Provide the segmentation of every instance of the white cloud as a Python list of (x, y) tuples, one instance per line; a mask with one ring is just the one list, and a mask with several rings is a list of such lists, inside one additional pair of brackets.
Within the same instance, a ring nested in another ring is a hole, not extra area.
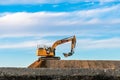
[(1, 0), (0, 3), (1, 4), (41, 4), (50, 3), (48, 4), (61, 3), (65, 2), (72, 3), (81, 2), (81, 0), (75, 0), (77, 1), (71, 0), (28, 0), (30, 1), (26, 0), (19, 0), (21, 1), (17, 0), (5, 0), (7, 1)]
[[(32, 26), (33, 27), (37, 25), (39, 27), (43, 27), (44, 25), (48, 25), (44, 23), (49, 23), (47, 24), (52, 25), (55, 23), (52, 23), (56, 21), (54, 20), (58, 20), (54, 18), (58, 18), (59, 20), (59, 18), (64, 16), (64, 13), (51, 13), (43, 12), (29, 13), (23, 12), (19, 12), (17, 13), (13, 13), (7, 14), (3, 16), (0, 17), (0, 26), (4, 26), (1, 28), (5, 29), (4, 28), (8, 29), (12, 27), (12, 28), (16, 29), (29, 28)], [(50, 21), (51, 19), (51, 23)]]
[[(104, 39), (99, 40), (91, 39), (82, 39), (78, 38), (77, 40), (77, 44), (76, 47), (82, 49), (88, 50), (89, 49), (109, 49), (120, 48), (120, 38), (116, 38)], [(16, 43), (1, 43), (0, 45), (0, 49), (13, 48), (13, 49), (16, 48), (24, 48), (37, 47), (37, 45), (45, 45), (50, 46), (55, 42), (50, 40), (40, 39), (42, 40), (28, 41)]]
[[(70, 34), (92, 34), (90, 33), (86, 33), (86, 31), (90, 32), (89, 27), (92, 26), (96, 26), (96, 28), (92, 29), (93, 33), (95, 32), (93, 31), (100, 32), (95, 30), (98, 28), (103, 29), (105, 25), (106, 26), (109, 26), (109, 29), (113, 29), (111, 31), (115, 30), (112, 27), (112, 25), (116, 25), (120, 24), (120, 19), (119, 17), (117, 18), (113, 16), (112, 17), (110, 16), (114, 14), (108, 14), (110, 13), (117, 12), (120, 6), (120, 5), (116, 5), (108, 8), (100, 8), (89, 10), (78, 11), (68, 12), (41, 12), (29, 13), (25, 12), (9, 13), (1, 13), (0, 16), (0, 37), (8, 36), (31, 36), (38, 35), (42, 36), (49, 35), (63, 35), (63, 33), (67, 35)], [(104, 15), (107, 17), (101, 18), (102, 14), (104, 17)], [(86, 26), (85, 28), (83, 27)], [(119, 11), (118, 13), (120, 13)], [(108, 15), (105, 15), (106, 14)]]
[[(86, 50), (91, 49), (89, 50), (96, 49), (114, 49), (114, 48), (119, 50), (120, 48), (120, 37), (119, 37), (120, 31), (120, 27), (119, 26), (120, 22), (120, 18), (119, 14), (120, 14), (119, 8), (120, 10), (120, 5), (117, 5), (115, 6), (103, 8), (99, 8), (88, 10), (77, 11), (69, 12), (40, 12), (30, 13), (26, 12), (8, 13), (0, 13), (0, 49), (14, 49), (18, 48), (19, 49), (23, 48), (27, 49), (28, 48), (32, 48), (37, 47), (38, 44), (45, 44), (51, 46), (49, 45), (53, 44), (53, 41), (47, 40), (43, 37), (48, 36), (59, 36), (74, 35), (74, 34), (78, 37), (77, 40), (77, 44), (76, 48), (79, 48), (76, 50), (82, 49)], [(30, 1), (26, 0), (0, 0), (0, 4), (6, 5), (13, 4), (34, 4), (53, 3), (51, 4), (57, 3), (68, 2), (72, 3), (82, 1), (84, 0), (28, 0)], [(114, 0), (99, 0), (101, 1), (101, 3), (107, 2), (111, 2)], [(117, 36), (118, 38), (111, 38), (107, 39), (103, 38), (107, 35), (111, 37), (115, 37)], [(33, 40), (23, 39), (25, 40), (22, 39), (30, 36), (32, 39)], [(14, 41), (14, 37), (18, 37), (18, 39), (20, 39), (18, 43), (15, 39)], [(93, 37), (97, 38), (100, 36), (101, 40), (97, 40)], [(7, 43), (5, 42), (3, 38), (7, 39)], [(57, 4), (55, 4), (54, 7), (57, 7)], [(90, 0), (85, 0), (89, 2)], [(94, 0), (92, 0), (90, 1), (94, 2)], [(63, 46), (62, 48), (67, 48)], [(33, 39), (34, 38), (36, 38), (37, 36), (37, 39)], [(94, 38), (90, 38), (91, 36)], [(38, 39), (39, 37), (39, 41)]]
[(120, 38), (111, 38), (109, 39), (103, 39), (99, 40), (89, 39), (85, 39), (81, 40), (83, 39), (79, 40), (78, 41), (78, 47), (83, 49), (87, 49), (85, 50), (90, 49), (109, 49), (120, 48)]
[(102, 2), (100, 3), (109, 2), (114, 2), (118, 1), (119, 3), (120, 0), (28, 0), (30, 1), (26, 0), (9, 0), (3, 1), (5, 0), (0, 0), (0, 4), (4, 5), (11, 4), (47, 4), (45, 3), (53, 4), (67, 2), (68, 3), (72, 3), (85, 2)]
[(52, 45), (51, 44), (49, 41), (45, 40), (37, 40), (33, 41), (28, 41), (16, 43), (15, 42), (13, 43), (14, 42), (10, 43), (1, 43), (0, 45), (0, 49), (4, 49), (8, 48), (12, 49), (10, 48), (24, 48), (37, 47), (37, 45), (44, 45), (44, 44), (48, 46)]
[(120, 0), (98, 0), (102, 3), (105, 2), (119, 2)]

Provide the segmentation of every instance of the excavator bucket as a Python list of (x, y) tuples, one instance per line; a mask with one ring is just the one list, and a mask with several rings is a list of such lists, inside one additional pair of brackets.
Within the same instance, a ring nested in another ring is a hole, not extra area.
[(71, 52), (67, 53), (63, 53), (63, 54), (65, 57), (72, 56), (74, 54)]

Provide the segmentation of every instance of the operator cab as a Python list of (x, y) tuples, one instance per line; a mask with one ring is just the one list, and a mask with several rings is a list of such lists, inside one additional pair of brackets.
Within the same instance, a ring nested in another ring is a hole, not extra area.
[(38, 45), (37, 48), (38, 48), (36, 53), (38, 57), (39, 56), (47, 56), (45, 57), (49, 56), (53, 56), (54, 54), (53, 52), (52, 54), (51, 47), (49, 47), (45, 45)]

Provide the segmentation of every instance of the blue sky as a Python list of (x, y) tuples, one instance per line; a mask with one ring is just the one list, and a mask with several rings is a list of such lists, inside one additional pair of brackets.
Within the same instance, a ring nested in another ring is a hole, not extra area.
[(62, 58), (60, 59), (71, 60), (120, 60), (120, 0), (53, 0), (28, 0), (30, 1), (24, 0), (9, 0), (3, 1), (5, 0), (0, 0), (0, 67), (26, 67), (34, 61), (38, 59), (35, 52), (36, 52), (37, 46), (37, 45), (41, 44), (42, 45), (44, 44), (50, 46), (57, 40), (68, 37), (74, 35), (76, 35), (77, 39), (77, 43), (74, 55), (70, 57), (66, 58), (61, 54), (64, 52), (69, 52), (70, 48), (70, 43), (63, 44), (57, 47), (56, 52), (56, 56), (60, 56)]

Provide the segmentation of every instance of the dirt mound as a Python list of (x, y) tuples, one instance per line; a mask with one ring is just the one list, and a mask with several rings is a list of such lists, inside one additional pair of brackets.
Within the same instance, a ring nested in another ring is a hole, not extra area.
[(36, 61), (29, 66), (36, 68), (41, 68), (39, 67), (44, 68), (87, 68), (102, 69), (119, 69), (120, 67), (120, 61), (109, 61), (95, 60), (47, 60), (41, 61), (41, 62), (37, 60), (38, 61)]

